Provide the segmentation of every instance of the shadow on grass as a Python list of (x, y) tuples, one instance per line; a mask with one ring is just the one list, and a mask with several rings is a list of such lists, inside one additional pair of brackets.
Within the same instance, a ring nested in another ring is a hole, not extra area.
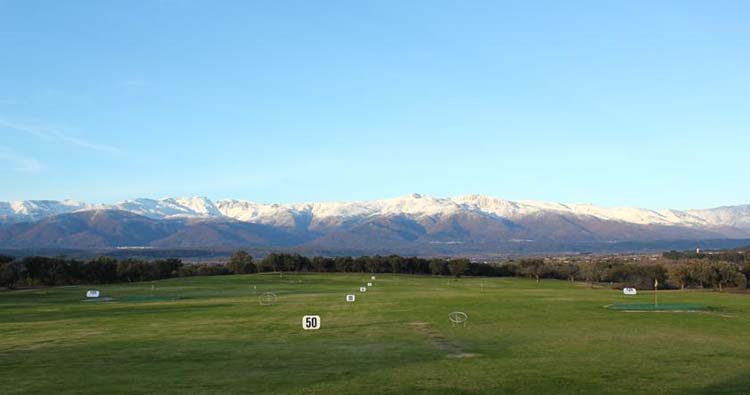
[(746, 373), (748, 374), (736, 376), (735, 378), (708, 386), (694, 389), (690, 391), (686, 392), (686, 394), (700, 395), (733, 394), (746, 394), (750, 393), (750, 372)]
[(219, 308), (224, 308), (234, 306), (231, 304), (219, 304), (187, 305), (178, 303), (169, 305), (146, 303), (127, 303), (114, 305), (110, 308), (98, 310), (62, 310), (51, 312), (25, 312), (2, 318), (9, 323), (40, 322), (62, 320), (85, 319), (96, 319), (123, 316), (164, 315), (176, 314), (183, 315), (187, 313), (204, 312), (213, 310)]
[[(54, 393), (63, 382), (65, 391), (75, 393), (90, 392), (93, 387), (99, 392), (120, 393), (238, 393), (301, 393), (313, 386), (320, 385), (328, 386), (341, 381), (354, 381), (383, 369), (433, 361), (435, 356), (409, 341), (392, 339), (385, 341), (365, 342), (360, 339), (350, 339), (343, 348), (340, 339), (334, 336), (311, 341), (261, 340), (252, 338), (239, 340), (208, 338), (170, 338), (111, 341), (82, 344), (61, 343), (38, 349), (0, 354), (0, 364), (15, 381), (0, 382), (0, 394), (12, 388), (24, 388), (21, 392)], [(330, 358), (327, 354), (335, 345), (336, 358)]]

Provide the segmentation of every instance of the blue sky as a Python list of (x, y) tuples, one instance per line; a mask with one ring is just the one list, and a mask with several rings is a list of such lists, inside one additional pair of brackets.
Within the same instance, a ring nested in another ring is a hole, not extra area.
[(527, 199), (665, 208), (698, 208), (750, 202), (750, 24), (750, 3), (742, 1), (501, 2), (459, 1), (288, 2), (284, 1), (0, 1), (0, 200), (69, 198), (95, 202), (113, 202), (129, 198), (197, 195), (271, 202), (371, 199), (399, 196), (414, 192), (439, 196), (479, 193), (510, 199)]

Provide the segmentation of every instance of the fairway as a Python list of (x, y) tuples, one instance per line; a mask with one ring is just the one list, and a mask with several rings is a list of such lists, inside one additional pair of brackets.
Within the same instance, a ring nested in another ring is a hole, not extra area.
[[(0, 393), (166, 393), (341, 394), (522, 394), (601, 393), (624, 394), (653, 393), (708, 394), (750, 393), (750, 295), (701, 291), (659, 291), (659, 303), (709, 306), (706, 311), (619, 311), (606, 307), (614, 304), (649, 303), (654, 299), (649, 291), (625, 297), (621, 291), (553, 280), (540, 282), (511, 278), (464, 278), (458, 281), (444, 277), (378, 275), (375, 281), (367, 274), (263, 274), (180, 278), (153, 282), (99, 286), (75, 286), (0, 293)], [(320, 315), (320, 330), (302, 330), (302, 316)], [(84, 302), (86, 289), (98, 289), (112, 301)], [(469, 315), (465, 327), (451, 324), (447, 315), (457, 310)], [(278, 297), (271, 306), (262, 306), (257, 299), (263, 292), (274, 292)], [(346, 303), (346, 294), (356, 294), (356, 302)], [(358, 290), (368, 282), (375, 283), (364, 292)]]

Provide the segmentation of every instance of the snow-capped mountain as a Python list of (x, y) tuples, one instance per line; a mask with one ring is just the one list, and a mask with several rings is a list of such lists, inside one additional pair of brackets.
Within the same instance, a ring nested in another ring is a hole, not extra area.
[(750, 205), (740, 205), (738, 206), (725, 206), (712, 209), (700, 210), (690, 210), (684, 213), (686, 214), (700, 218), (708, 224), (715, 226), (731, 226), (745, 229), (750, 228)]
[(57, 201), (51, 200), (30, 200), (24, 201), (0, 202), (0, 223), (7, 222), (25, 222), (39, 220), (50, 216), (68, 213), (77, 211), (93, 209), (93, 205), (70, 200)]
[(695, 210), (654, 210), (631, 207), (603, 207), (590, 204), (568, 204), (533, 201), (510, 201), (482, 195), (471, 195), (446, 198), (438, 198), (416, 194), (396, 198), (370, 201), (301, 203), (293, 204), (268, 204), (242, 200), (219, 200), (214, 202), (205, 197), (192, 197), (153, 199), (143, 198), (125, 201), (111, 205), (83, 203), (71, 200), (55, 201), (49, 200), (0, 202), (0, 222), (29, 222), (60, 214), (96, 209), (110, 209), (126, 211), (154, 219), (188, 219), (226, 218), (246, 222), (277, 226), (297, 226), (302, 222), (314, 224), (332, 220), (342, 221), (379, 216), (401, 216), (416, 217), (449, 215), (461, 212), (485, 215), (512, 220), (527, 216), (551, 213), (644, 225), (656, 225), (698, 227), (731, 227), (750, 229), (750, 205), (732, 206)]
[[(126, 244), (128, 227), (123, 222), (138, 224), (144, 229), (159, 229), (147, 244), (156, 246), (275, 245), (314, 245), (323, 248), (377, 248), (381, 250), (409, 248), (419, 251), (426, 246), (459, 246), (483, 250), (505, 248), (519, 243), (563, 246), (587, 243), (645, 242), (664, 240), (750, 239), (750, 205), (698, 210), (654, 210), (630, 207), (604, 207), (587, 204), (568, 204), (532, 201), (511, 201), (480, 195), (441, 198), (412, 194), (402, 197), (371, 201), (270, 204), (239, 200), (212, 200), (202, 197), (129, 200), (111, 205), (82, 203), (73, 201), (29, 201), (0, 203), (0, 246), (75, 245), (90, 245), (92, 238), (98, 241), (92, 244), (115, 245)], [(115, 238), (107, 236), (107, 229), (121, 229)], [(143, 237), (132, 240), (143, 244)], [(88, 215), (96, 209), (97, 216)]]
[(107, 208), (126, 211), (152, 218), (159, 219), (182, 218), (218, 217), (222, 216), (212, 201), (204, 197), (190, 197), (188, 198), (167, 198), (158, 200), (141, 198), (142, 199), (129, 200), (110, 206)]

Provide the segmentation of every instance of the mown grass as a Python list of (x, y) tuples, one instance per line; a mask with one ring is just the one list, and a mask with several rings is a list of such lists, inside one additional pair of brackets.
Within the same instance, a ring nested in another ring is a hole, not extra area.
[[(560, 281), (536, 282), (509, 278), (494, 279), (464, 278), (457, 282), (447, 278), (380, 275), (366, 294), (356, 292), (369, 276), (349, 274), (259, 275), (179, 278), (151, 283), (121, 284), (98, 287), (113, 302), (83, 302), (86, 286), (66, 287), (0, 293), (0, 393), (168, 393), (341, 394), (393, 394), (688, 393), (750, 393), (750, 296), (704, 291), (660, 291), (659, 303), (701, 304), (712, 308), (704, 312), (621, 312), (604, 307), (615, 303), (649, 303), (653, 296), (647, 292), (628, 298), (617, 291)], [(305, 314), (320, 314), (323, 327), (318, 331), (302, 331), (301, 320)], [(457, 309), (470, 315), (466, 327), (452, 327), (447, 315)], [(261, 292), (276, 292), (277, 304), (265, 308), (256, 300)], [(357, 293), (357, 302), (348, 305), (344, 300), (346, 293)]]

